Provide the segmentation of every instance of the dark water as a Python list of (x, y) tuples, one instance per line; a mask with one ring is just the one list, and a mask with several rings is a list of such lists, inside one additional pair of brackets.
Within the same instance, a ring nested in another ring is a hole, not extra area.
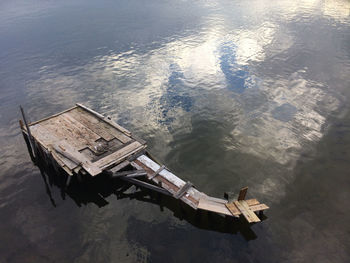
[[(256, 1), (116, 0), (104, 1), (0, 0), (0, 262), (333, 262), (350, 262), (350, 4), (349, 0)], [(206, 213), (195, 215), (171, 200), (148, 197), (145, 193), (133, 193), (133, 188), (120, 200), (115, 194), (106, 195), (107, 204), (99, 208), (86, 188), (76, 190), (74, 194), (88, 197), (67, 196), (63, 201), (59, 188), (52, 186), (50, 199), (39, 170), (31, 162), (18, 127), (19, 103), (24, 106), (31, 120), (36, 120), (81, 102), (100, 112), (108, 114), (149, 142), (149, 150), (181, 177), (192, 182), (201, 190), (221, 198), (224, 191), (236, 192), (248, 184), (250, 197), (255, 197), (271, 206), (266, 220), (249, 228), (241, 222), (231, 223)]]

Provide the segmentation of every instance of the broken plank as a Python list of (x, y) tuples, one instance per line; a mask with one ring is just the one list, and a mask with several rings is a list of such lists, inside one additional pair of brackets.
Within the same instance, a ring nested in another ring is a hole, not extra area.
[(143, 170), (130, 170), (128, 171), (116, 172), (112, 174), (112, 177), (115, 178), (126, 176), (127, 177), (135, 177), (144, 176), (148, 174)]
[(80, 164), (90, 175), (94, 176), (102, 172), (102, 170), (98, 167), (89, 161), (84, 155), (70, 147), (70, 145), (64, 142), (60, 142), (60, 149), (66, 153), (68, 155), (72, 157), (76, 160), (80, 160)]
[(162, 188), (145, 182), (132, 178), (124, 177), (119, 178), (121, 179), (128, 182), (135, 184), (142, 187), (147, 188), (166, 195), (171, 195), (171, 193), (166, 190)]
[(73, 156), (72, 156), (68, 153), (62, 150), (57, 146), (56, 145), (52, 148), (60, 155), (60, 158), (65, 165), (71, 170), (75, 169), (76, 167), (80, 165), (80, 161), (78, 160)]
[(126, 160), (124, 161), (110, 169), (109, 172), (113, 173), (117, 172), (122, 169), (129, 165), (130, 163), (130, 162)]
[(238, 200), (238, 201), (246, 199), (245, 198), (247, 193), (248, 187), (245, 187), (241, 189), (239, 193)]
[(135, 141), (119, 150), (93, 163), (95, 165), (101, 169), (107, 168), (109, 166), (122, 161), (128, 157), (130, 155), (144, 148), (144, 146), (139, 143), (140, 142)]

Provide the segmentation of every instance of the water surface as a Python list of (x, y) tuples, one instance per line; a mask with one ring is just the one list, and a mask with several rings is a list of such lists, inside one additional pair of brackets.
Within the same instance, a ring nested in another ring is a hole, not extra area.
[[(311, 262), (349, 262), (350, 258), (350, 181), (349, 177), (350, 159), (350, 4), (348, 0), (253, 1), (235, 0), (228, 1), (182, 0), (104, 0), (100, 1), (2, 0), (0, 6), (0, 219), (0, 262)], [(214, 196), (221, 197), (225, 191), (235, 193), (248, 184), (250, 197), (255, 197), (270, 206), (266, 220), (249, 228), (241, 222), (227, 222), (207, 214), (195, 215), (171, 200), (155, 198), (129, 190), (130, 196), (119, 199), (113, 194), (106, 196), (107, 203), (101, 207), (82, 197), (87, 190), (78, 188), (73, 196), (62, 198), (59, 187), (51, 186), (49, 196), (39, 169), (32, 164), (18, 126), (19, 113), (18, 105), (23, 105), (32, 121), (71, 107), (77, 101), (112, 117), (149, 143), (149, 150), (179, 176), (194, 183), (198, 189)]]

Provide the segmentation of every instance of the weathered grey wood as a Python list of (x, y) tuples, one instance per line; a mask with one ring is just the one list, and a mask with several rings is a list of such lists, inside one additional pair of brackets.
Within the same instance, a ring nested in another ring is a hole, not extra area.
[(165, 169), (165, 166), (163, 165), (149, 177), (149, 180), (151, 180), (157, 176), (157, 174), (158, 176), (160, 172)]
[(124, 160), (130, 155), (135, 153), (141, 150), (145, 147), (139, 143), (140, 142), (135, 141), (119, 150), (95, 162), (93, 164), (101, 169), (109, 168), (107, 167), (110, 166), (116, 163), (118, 163)]
[(53, 148), (56, 152), (62, 155), (66, 158), (68, 159), (77, 165), (77, 166), (81, 164), (81, 161), (79, 160), (68, 152), (61, 149), (60, 148), (59, 146), (55, 145), (54, 144)]
[(245, 198), (247, 193), (248, 187), (245, 187), (241, 189), (239, 193), (238, 200), (238, 201), (246, 199)]
[(127, 160), (124, 161), (110, 169), (109, 168), (109, 172), (113, 173), (117, 172), (122, 169), (129, 165), (131, 163)]
[(131, 132), (126, 129), (123, 127), (119, 125), (110, 119), (95, 111), (79, 103), (76, 104), (76, 105), (88, 111), (99, 118), (113, 126), (124, 133), (129, 136), (131, 136)]
[(83, 108), (77, 107), (77, 108), (67, 113), (68, 114), (77, 121), (81, 123), (85, 126), (90, 129), (94, 132), (98, 134), (107, 141), (109, 141), (113, 139), (113, 138), (117, 138), (120, 142), (125, 143), (126, 143), (133, 139), (131, 138), (118, 129), (103, 120), (102, 120)]
[(133, 161), (129, 163), (136, 169), (139, 170), (143, 170), (143, 168), (139, 165)]
[(32, 153), (35, 161), (36, 155), (36, 153), (34, 140), (31, 134), (30, 127), (29, 129), (28, 123), (26, 119), (26, 117), (23, 109), (21, 105), (20, 108), (20, 109), (24, 123), (26, 127), (27, 132), (30, 144), (32, 151)]
[(184, 186), (182, 186), (174, 196), (174, 198), (178, 199), (182, 197), (193, 185), (191, 182), (187, 182)]
[(75, 160), (80, 161), (80, 165), (92, 176), (96, 176), (96, 175), (101, 173), (103, 171), (99, 167), (90, 162), (85, 156), (80, 153), (81, 152), (76, 151), (67, 144), (64, 142), (60, 142), (60, 150), (61, 150), (68, 154), (75, 159)]
[(125, 177), (121, 177), (122, 180), (127, 181), (131, 183), (142, 187), (147, 188), (154, 191), (167, 195), (171, 196), (172, 194), (166, 190), (162, 188), (145, 182), (132, 178)]
[(44, 118), (34, 122), (32, 122), (29, 124), (30, 126), (35, 125), (41, 122), (43, 122), (49, 119), (53, 118), (66, 112), (68, 112), (72, 110), (73, 109), (77, 108), (77, 106), (73, 106), (75, 107), (72, 107), (60, 112)]
[(23, 124), (22, 120), (19, 120), (22, 131), (22, 135), (24, 139), (27, 146), (28, 151), (31, 159), (34, 164), (35, 162), (35, 157), (34, 157), (30, 142), (29, 137), (28, 139), (28, 135), (25, 131), (23, 127), (24, 124)]

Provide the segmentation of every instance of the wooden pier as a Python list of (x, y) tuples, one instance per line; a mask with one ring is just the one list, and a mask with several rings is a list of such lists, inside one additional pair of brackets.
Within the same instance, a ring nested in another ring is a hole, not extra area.
[(85, 177), (92, 177), (106, 174), (113, 178), (117, 178), (135, 185), (170, 196), (187, 204), (195, 210), (199, 209), (237, 218), (243, 216), (250, 224), (261, 221), (256, 213), (260, 214), (269, 207), (255, 199), (246, 199), (247, 187), (241, 189), (238, 200), (233, 201), (209, 196), (197, 190), (191, 182), (186, 182), (176, 176), (165, 166), (156, 162), (146, 150), (146, 142), (134, 136), (131, 132), (115, 123), (111, 118), (104, 116), (81, 104), (76, 104), (76, 106), (44, 119), (29, 124), (21, 107), (23, 121), (20, 119), (20, 126), (31, 157), (34, 162), (40, 157), (46, 162), (51, 164), (57, 169), (63, 169), (67, 174), (66, 186), (69, 185), (71, 178), (75, 177), (79, 180), (84, 180)]

